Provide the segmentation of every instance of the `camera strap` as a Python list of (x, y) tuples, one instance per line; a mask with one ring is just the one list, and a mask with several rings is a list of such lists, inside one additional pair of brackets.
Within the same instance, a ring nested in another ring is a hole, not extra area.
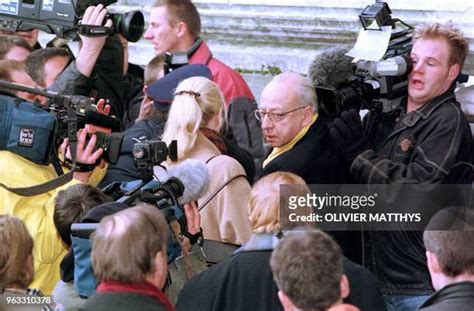
[(114, 29), (110, 27), (107, 27), (95, 25), (78, 25), (78, 33), (81, 35), (89, 37), (102, 37), (112, 35), (114, 34)]
[(29, 197), (39, 195), (48, 192), (57, 188), (67, 183), (72, 180), (74, 172), (76, 168), (76, 161), (77, 139), (77, 116), (75, 111), (73, 107), (68, 107), (68, 122), (67, 120), (69, 146), (71, 151), (72, 161), (72, 166), (71, 171), (67, 173), (47, 182), (37, 185), (29, 187), (24, 187), (10, 188), (0, 182), (0, 187), (1, 187), (17, 195)]

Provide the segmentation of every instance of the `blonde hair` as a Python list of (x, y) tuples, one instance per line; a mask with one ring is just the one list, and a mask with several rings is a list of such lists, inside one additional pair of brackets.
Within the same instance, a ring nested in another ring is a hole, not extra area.
[(291, 193), (295, 195), (305, 195), (310, 192), (310, 191), (304, 180), (300, 177), (290, 172), (274, 172), (257, 181), (252, 188), (250, 195), (248, 208), (249, 220), (254, 233), (268, 233), (275, 234), (281, 231), (280, 212), (280, 185), (302, 185), (299, 187), (295, 188), (298, 193)]
[(223, 96), (217, 84), (206, 78), (202, 77), (192, 77), (182, 81), (177, 87), (175, 93), (175, 97), (172, 103), (162, 138), (162, 140), (168, 144), (173, 140), (177, 140), (178, 146), (178, 159), (184, 159), (194, 146), (197, 138), (199, 129), (205, 127), (211, 119), (225, 109), (224, 100)]
[(31, 255), (32, 259), (33, 244), (33, 240), (22, 220), (16, 217), (8, 215), (0, 215), (0, 289), (13, 285), (20, 286), (26, 289), (33, 279), (34, 269), (32, 264), (27, 263)]
[(457, 26), (450, 22), (443, 24), (439, 23), (429, 24), (421, 24), (416, 27), (414, 31), (413, 43), (420, 39), (435, 38), (444, 38), (447, 42), (450, 49), (450, 54), (449, 65), (459, 64), (461, 69), (467, 56), (469, 49), (469, 42), (464, 36), (461, 30)]

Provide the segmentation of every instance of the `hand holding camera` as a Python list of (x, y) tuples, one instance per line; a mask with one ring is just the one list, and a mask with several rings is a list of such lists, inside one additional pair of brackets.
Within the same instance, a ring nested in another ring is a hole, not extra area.
[(363, 132), (362, 123), (359, 115), (356, 110), (351, 109), (351, 110), (342, 112), (340, 118), (336, 118), (332, 124), (330, 130), (331, 137), (339, 146), (342, 149), (345, 159), (351, 162), (361, 153), (370, 148), (369, 147), (367, 140)]

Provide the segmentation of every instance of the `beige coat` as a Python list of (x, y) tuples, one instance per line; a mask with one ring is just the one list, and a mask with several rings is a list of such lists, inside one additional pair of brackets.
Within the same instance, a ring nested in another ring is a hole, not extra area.
[[(248, 240), (252, 232), (248, 218), (247, 207), (251, 188), (246, 178), (241, 177), (231, 182), (222, 189), (201, 211), (201, 224), (205, 239), (220, 241), (237, 244), (242, 244)], [(199, 133), (195, 146), (186, 158), (202, 160), (204, 162), (215, 156), (207, 165), (209, 172), (210, 180), (208, 190), (198, 202), (199, 207), (227, 180), (232, 177), (241, 174), (246, 175), (243, 167), (234, 159), (226, 155), (222, 155), (215, 145), (204, 136), (203, 134)]]

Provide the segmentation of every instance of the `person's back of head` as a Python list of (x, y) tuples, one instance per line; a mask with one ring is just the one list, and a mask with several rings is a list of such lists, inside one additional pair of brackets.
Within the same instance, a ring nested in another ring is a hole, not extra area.
[(326, 310), (342, 301), (349, 293), (348, 281), (343, 272), (343, 258), (341, 249), (331, 237), (320, 231), (295, 231), (286, 233), (272, 253), (270, 263), (275, 281), (279, 289), (279, 298), (286, 311), (291, 310)]
[(195, 39), (200, 36), (201, 28), (201, 21), (199, 13), (195, 5), (189, 0), (158, 0), (154, 3), (153, 7), (166, 7), (168, 14), (168, 22), (172, 27), (181, 22), (185, 24), (190, 35)]
[(33, 49), (26, 40), (20, 37), (16, 36), (6, 36), (0, 35), (0, 59), (14, 60), (21, 61), (25, 61), (28, 56), (33, 50)]
[(161, 289), (165, 283), (167, 272), (167, 260), (166, 251), (168, 232), (168, 225), (163, 214), (155, 207), (144, 203), (135, 207), (127, 209), (106, 217), (102, 220), (99, 227), (92, 235), (92, 263), (95, 274), (100, 281), (116, 281), (126, 283), (143, 283), (147, 281)]
[(275, 172), (264, 177), (257, 181), (253, 186), (251, 190), (248, 207), (249, 219), (252, 228), (255, 233), (264, 233), (277, 234), (281, 231), (282, 219), (282, 214), (280, 208), (280, 200), (288, 201), (287, 193), (280, 193), (281, 185), (291, 185), (291, 195), (296, 196), (304, 196), (311, 192), (302, 178), (290, 172)]
[(59, 191), (59, 192), (55, 199), (55, 207), (53, 217), (55, 226), (62, 240), (67, 246), (71, 246), (70, 230), (73, 223), (81, 222), (82, 218), (86, 215), (89, 210), (103, 203), (110, 201), (110, 198), (103, 193), (100, 189), (88, 184), (77, 184), (67, 188), (67, 189)]
[(69, 61), (70, 57), (69, 52), (64, 48), (51, 47), (51, 48), (38, 49), (32, 52), (26, 60), (26, 70), (33, 80), (43, 87), (49, 87), (63, 70)]
[(24, 223), (18, 218), (7, 215), (0, 215), (0, 291), (8, 287), (21, 288), (27, 288), (34, 276), (33, 255), (33, 240)]
[[(217, 84), (207, 78), (201, 77), (192, 77), (182, 81), (176, 89), (174, 99), (171, 106), (163, 135), (162, 140), (168, 144), (173, 140), (177, 140), (178, 146), (178, 159), (185, 159), (190, 150), (194, 147), (200, 128), (214, 127), (218, 132), (225, 122), (225, 109), (223, 96)], [(217, 122), (220, 124), (213, 124)]]
[(474, 282), (474, 248), (469, 246), (474, 245), (474, 212), (469, 208), (461, 208), (451, 207), (442, 210), (433, 216), (424, 232), (423, 237), (427, 255), (428, 267), (432, 280), (433, 287), (437, 290), (451, 283), (467, 280)]
[(158, 54), (153, 58), (149, 61), (144, 70), (144, 81), (145, 85), (148, 85), (164, 76), (164, 71), (165, 55), (163, 54)]

